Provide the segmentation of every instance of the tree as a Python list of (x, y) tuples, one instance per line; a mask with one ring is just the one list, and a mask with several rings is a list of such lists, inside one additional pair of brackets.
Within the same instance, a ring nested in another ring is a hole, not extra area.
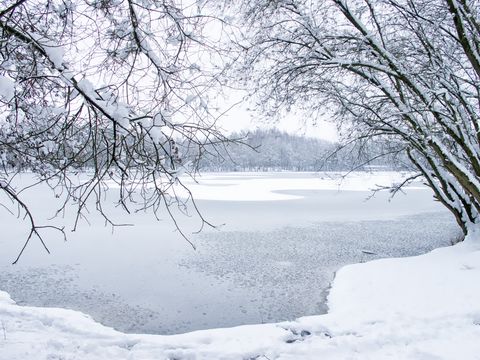
[[(16, 173), (27, 169), (37, 174), (40, 183), (47, 183), (53, 188), (62, 187), (65, 195), (63, 207), (73, 201), (77, 207), (76, 227), (89, 202), (113, 225), (102, 207), (102, 195), (109, 180), (119, 186), (118, 202), (126, 211), (148, 209), (156, 213), (164, 204), (171, 217), (170, 205), (184, 203), (171, 190), (174, 184), (182, 186), (179, 176), (182, 172), (194, 173), (198, 155), (228, 140), (214, 127), (218, 114), (209, 104), (209, 92), (217, 83), (227, 56), (214, 46), (220, 35), (205, 32), (206, 27), (220, 28), (221, 22), (210, 15), (200, 0), (184, 7), (177, 0), (93, 0), (89, 1), (55, 0), (51, 1), (1, 0), (0, 23), (0, 190), (22, 209), (30, 223), (31, 230), (25, 245), (35, 236), (43, 241), (33, 215), (12, 182)], [(79, 180), (74, 175), (87, 168)], [(134, 194), (142, 194), (142, 200), (134, 199)]]
[(416, 172), (408, 181), (422, 177), (433, 191), (435, 198), (451, 211), (465, 234), (479, 222), (480, 196), (480, 3), (469, 0), (340, 0), (319, 1), (299, 0), (257, 1), (242, 3), (241, 9), (249, 29), (240, 44), (245, 56), (240, 73), (255, 79), (255, 90), (268, 109), (287, 109), (292, 106), (302, 106), (310, 112), (312, 117), (319, 112), (331, 111), (335, 120), (340, 123), (347, 141), (376, 139), (389, 145), (384, 154), (407, 154)]
[[(233, 138), (243, 139), (243, 144), (233, 143), (217, 151), (214, 156), (204, 156), (199, 165), (200, 170), (215, 171), (276, 171), (280, 170), (299, 171), (342, 170), (347, 170), (356, 167), (363, 169), (354, 159), (350, 159), (349, 154), (352, 150), (346, 147), (340, 151), (335, 151), (339, 145), (325, 140), (290, 134), (274, 129), (259, 129), (249, 132), (242, 132), (238, 134), (232, 134)], [(377, 163), (377, 165), (391, 165), (388, 163)], [(335, 152), (335, 157), (330, 155)]]

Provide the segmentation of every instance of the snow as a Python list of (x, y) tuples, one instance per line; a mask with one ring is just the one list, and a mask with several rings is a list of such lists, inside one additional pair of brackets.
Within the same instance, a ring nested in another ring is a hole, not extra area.
[(88, 79), (84, 78), (77, 82), (78, 89), (79, 88), (80, 89), (87, 95), (94, 100), (97, 96), (93, 85)]
[[(385, 171), (372, 173), (364, 172), (353, 172), (344, 177), (345, 173), (326, 173), (322, 176), (314, 175), (307, 178), (282, 178), (269, 176), (273, 173), (252, 173), (252, 177), (247, 181), (238, 181), (238, 173), (226, 173), (219, 177), (216, 173), (197, 178), (195, 182), (188, 178), (183, 181), (193, 195), (194, 199), (224, 201), (268, 201), (302, 199), (300, 195), (279, 193), (286, 190), (313, 190), (356, 191), (369, 191), (382, 186), (390, 186), (395, 183), (399, 183), (410, 174), (406, 173), (392, 172)], [(188, 193), (180, 187), (176, 191), (178, 196), (188, 197)], [(424, 187), (408, 186), (409, 190), (425, 189)]]
[(124, 334), (96, 323), (86, 315), (71, 310), (20, 306), (15, 304), (5, 292), (0, 292), (0, 360), (57, 359), (189, 359), (480, 359), (480, 353), (480, 266), (480, 240), (476, 231), (466, 241), (451, 247), (437, 249), (427, 254), (415, 257), (378, 260), (344, 267), (337, 274), (329, 296), (329, 313), (325, 315), (304, 317), (292, 322), (240, 326), (234, 328), (206, 330), (172, 336)]
[(129, 127), (130, 122), (129, 119), (129, 114), (130, 110), (126, 104), (118, 102), (116, 102), (113, 96), (109, 99), (103, 101), (96, 92), (93, 84), (88, 80), (88, 79), (84, 78), (77, 82), (77, 86), (83, 93), (83, 95), (88, 97), (89, 101), (93, 103), (117, 123), (120, 125), (120, 131), (125, 132)]
[[(95, 210), (88, 213), (88, 222), (82, 222), (75, 232), (69, 232), (67, 243), (58, 232), (42, 232), (52, 254), (47, 254), (37, 240), (31, 241), (19, 265), (11, 266), (29, 230), (28, 223), (0, 210), (0, 217), (9, 225), (0, 238), (0, 289), (9, 292), (14, 299), (23, 305), (63, 307), (85, 312), (101, 323), (127, 333), (150, 333), (168, 335), (206, 329), (291, 320), (299, 317), (326, 313), (326, 296), (335, 272), (343, 266), (376, 258), (414, 256), (448, 244), (460, 233), (453, 217), (434, 200), (429, 189), (407, 191), (388, 201), (391, 194), (383, 190), (365, 202), (372, 193), (359, 191), (327, 191), (294, 190), (300, 179), (327, 179), (335, 177), (333, 173), (236, 173), (228, 174), (209, 174), (207, 178), (223, 183), (249, 183), (255, 179), (272, 179), (272, 185), (279, 180), (285, 185), (280, 194), (301, 195), (301, 199), (282, 201), (222, 201), (198, 200), (197, 205), (203, 215), (220, 229), (204, 228), (201, 234), (191, 234), (199, 230), (200, 222), (192, 206), (187, 207), (191, 218), (175, 212), (176, 218), (184, 232), (196, 246), (195, 252), (179, 233), (165, 212), (160, 212), (161, 222), (148, 212), (126, 213), (117, 206), (117, 189), (109, 189), (105, 194), (104, 210), (117, 223), (135, 224), (112, 230)], [(75, 208), (69, 209), (56, 219), (50, 220), (63, 200), (61, 192), (52, 193), (46, 185), (21, 191), (40, 224), (51, 224), (71, 229), (75, 219)], [(19, 174), (12, 183), (13, 189), (22, 189), (38, 181), (31, 173)], [(83, 181), (87, 175), (79, 174), (78, 182)], [(364, 254), (362, 250), (370, 251), (378, 255)], [(373, 175), (365, 172), (367, 178)]]
[(63, 63), (64, 61), (65, 49), (60, 45), (49, 39), (47, 39), (43, 36), (39, 34), (35, 33), (30, 33), (29, 36), (33, 38), (36, 42), (38, 46), (42, 48), (48, 58), (53, 64), (56, 70), (63, 71), (65, 68)]
[(54, 65), (56, 69), (62, 69), (64, 68), (63, 64), (64, 60), (65, 50), (63, 47), (54, 45), (50, 46), (44, 45), (43, 48), (49, 59)]
[(10, 79), (4, 76), (0, 75), (0, 97), (4, 99), (5, 101), (9, 101), (13, 98), (15, 90), (15, 83)]

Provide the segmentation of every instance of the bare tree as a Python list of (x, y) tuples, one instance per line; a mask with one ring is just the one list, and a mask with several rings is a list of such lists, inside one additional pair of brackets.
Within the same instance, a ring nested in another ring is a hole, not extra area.
[[(199, 154), (210, 151), (227, 140), (216, 128), (217, 110), (209, 106), (209, 92), (218, 82), (218, 77), (229, 58), (215, 46), (220, 36), (222, 23), (208, 13), (199, 0), (181, 8), (182, 1), (170, 0), (57, 0), (1, 0), (0, 25), (0, 190), (19, 206), (31, 223), (31, 232), (25, 245), (36, 235), (39, 239), (42, 227), (36, 224), (27, 204), (12, 181), (18, 172), (29, 170), (38, 175), (38, 183), (46, 183), (53, 188), (63, 188), (63, 207), (73, 201), (77, 207), (76, 227), (88, 204), (92, 204), (110, 223), (114, 224), (102, 208), (102, 195), (109, 181), (119, 186), (118, 202), (126, 210), (150, 209), (155, 213), (164, 206), (172, 217), (170, 205), (183, 203), (172, 190), (173, 185), (182, 186), (179, 175), (184, 172), (193, 174)], [(84, 169), (80, 178), (74, 175)]]
[(417, 173), (412, 176), (412, 180), (421, 175), (433, 191), (435, 198), (451, 211), (465, 234), (479, 221), (480, 205), (480, 2), (468, 0), (332, 0), (327, 1), (289, 0), (270, 1), (256, 0), (242, 3), (243, 22), (248, 21), (248, 31), (240, 43), (246, 57), (240, 72), (255, 79), (255, 89), (263, 104), (269, 109), (288, 109), (291, 105), (302, 106), (310, 112), (312, 117), (318, 112), (330, 111), (341, 126), (346, 141), (371, 139), (393, 144), (385, 153), (403, 153), (407, 155)]

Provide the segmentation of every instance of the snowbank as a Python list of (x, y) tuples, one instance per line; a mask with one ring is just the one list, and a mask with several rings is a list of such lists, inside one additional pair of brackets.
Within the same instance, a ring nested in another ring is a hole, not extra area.
[(244, 326), (234, 328), (199, 331), (180, 335), (168, 336), (123, 334), (94, 322), (91, 318), (78, 312), (62, 309), (17, 306), (6, 293), (0, 292), (0, 360), (83, 359), (127, 359), (131, 360), (148, 359), (384, 359), (480, 359), (480, 249), (480, 242), (471, 239), (456, 246), (438, 249), (426, 255), (397, 259), (385, 259), (345, 267), (338, 272), (329, 297), (330, 312), (326, 315), (301, 318), (294, 322)]

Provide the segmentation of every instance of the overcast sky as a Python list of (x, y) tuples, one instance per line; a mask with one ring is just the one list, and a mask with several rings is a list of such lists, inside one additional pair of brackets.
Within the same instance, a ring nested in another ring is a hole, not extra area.
[(258, 116), (256, 112), (251, 110), (247, 110), (250, 106), (246, 103), (242, 103), (233, 107), (223, 116), (219, 119), (218, 124), (229, 133), (245, 130), (254, 130), (260, 128), (270, 128), (274, 127), (292, 134), (320, 138), (331, 141), (335, 141), (338, 139), (336, 127), (333, 123), (322, 120), (317, 120), (315, 125), (311, 119), (305, 119), (305, 116), (293, 113), (287, 115), (283, 118), (279, 120), (260, 120), (261, 116)]

